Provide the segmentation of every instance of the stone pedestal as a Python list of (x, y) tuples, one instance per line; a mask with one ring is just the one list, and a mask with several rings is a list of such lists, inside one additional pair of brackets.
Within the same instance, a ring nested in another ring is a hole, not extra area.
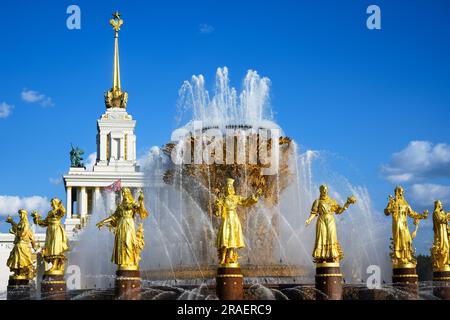
[(437, 297), (443, 300), (450, 300), (450, 267), (449, 269), (441, 270), (434, 270), (433, 273), (433, 294)]
[(121, 300), (141, 300), (141, 285), (140, 270), (118, 270), (116, 273), (115, 291), (116, 299)]
[(220, 300), (243, 300), (243, 277), (240, 266), (237, 264), (220, 265), (217, 271), (216, 284), (216, 291), (217, 295)]
[(342, 300), (343, 296), (343, 276), (342, 276), (339, 263), (317, 263), (316, 267), (315, 286), (318, 291), (323, 294), (316, 294), (316, 300)]
[(66, 292), (66, 282), (64, 278), (64, 274), (54, 274), (44, 273), (43, 278), (41, 284), (41, 298), (48, 300), (65, 300)]
[(18, 279), (11, 277), (8, 282), (7, 291), (7, 300), (30, 300), (31, 296), (31, 288), (30, 281), (27, 279)]
[(404, 291), (408, 298), (409, 299), (417, 299), (419, 291), (418, 280), (418, 276), (416, 270), (416, 266), (411, 264), (404, 265), (394, 266), (393, 271), (393, 276), (392, 278), (394, 287)]

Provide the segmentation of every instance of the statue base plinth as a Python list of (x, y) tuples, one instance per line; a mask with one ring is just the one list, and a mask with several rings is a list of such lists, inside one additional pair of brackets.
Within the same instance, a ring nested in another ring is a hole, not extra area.
[(42, 280), (41, 285), (41, 294), (42, 298), (49, 300), (65, 300), (66, 290), (66, 282), (63, 274), (57, 274), (45, 273)]
[(216, 291), (217, 295), (220, 300), (243, 300), (244, 293), (243, 286), (243, 277), (241, 269), (238, 264), (230, 264), (228, 265), (220, 265), (217, 270), (216, 283)]
[(8, 282), (7, 291), (7, 300), (30, 300), (31, 296), (31, 288), (30, 281), (27, 279), (23, 279), (11, 277)]
[(419, 287), (418, 284), (418, 276), (416, 270), (416, 266), (411, 264), (407, 264), (409, 265), (404, 265), (394, 266), (393, 271), (393, 275), (392, 279), (394, 287), (395, 287), (405, 292), (409, 301), (409, 299), (413, 300), (418, 298)]
[(443, 300), (450, 300), (450, 271), (448, 270), (434, 270), (433, 273), (433, 294), (437, 297)]
[(141, 285), (140, 270), (117, 270), (116, 274), (115, 289), (115, 293), (116, 299), (121, 300), (141, 300)]
[(321, 293), (316, 293), (316, 300), (343, 300), (343, 276), (342, 276), (339, 263), (316, 263), (315, 288)]

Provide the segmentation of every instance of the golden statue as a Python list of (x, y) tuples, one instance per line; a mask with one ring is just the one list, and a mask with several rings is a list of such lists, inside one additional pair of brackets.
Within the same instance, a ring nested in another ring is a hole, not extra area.
[[(64, 254), (69, 248), (68, 243), (68, 239), (61, 223), (66, 211), (61, 200), (54, 198), (51, 201), (51, 209), (48, 213), (46, 218), (42, 220), (37, 211), (32, 212), (32, 216), (35, 224), (47, 228), (46, 232), (45, 245), (42, 251), (42, 254), (46, 270), (45, 274), (50, 275), (64, 275), (65, 263), (66, 258)], [(48, 264), (51, 264), (51, 268), (47, 270)]]
[[(414, 257), (414, 249), (411, 241), (416, 237), (420, 220), (428, 218), (428, 212), (427, 210), (422, 214), (413, 211), (408, 203), (404, 198), (404, 189), (398, 185), (395, 190), (395, 198), (389, 195), (389, 200), (387, 208), (384, 211), (386, 216), (392, 215), (392, 243), (391, 250), (392, 248), (391, 256), (394, 267), (415, 267), (417, 263)], [(414, 219), (415, 230), (411, 235), (408, 226), (408, 216)]]
[(337, 234), (335, 220), (333, 214), (341, 214), (347, 210), (350, 205), (356, 203), (356, 198), (353, 196), (349, 197), (342, 208), (337, 202), (337, 201), (328, 196), (328, 188), (325, 184), (320, 187), (320, 195), (319, 199), (315, 200), (312, 207), (310, 216), (306, 222), (306, 225), (310, 225), (316, 216), (318, 216), (316, 227), (316, 237), (313, 255), (314, 261), (316, 263), (338, 263), (344, 256), (339, 242), (337, 238)]
[(434, 241), (433, 245), (431, 249), (431, 253), (433, 265), (433, 269), (436, 271), (450, 271), (450, 265), (449, 256), (450, 252), (449, 239), (449, 234), (450, 230), (448, 224), (450, 220), (450, 212), (446, 213), (443, 209), (442, 202), (438, 200), (435, 203), (435, 207), (433, 215), (433, 219)]
[(217, 237), (216, 246), (218, 250), (219, 261), (220, 265), (238, 264), (238, 255), (235, 249), (245, 248), (244, 238), (240, 221), (237, 212), (237, 206), (249, 207), (257, 203), (262, 190), (258, 190), (258, 195), (254, 195), (248, 198), (243, 197), (235, 194), (234, 184), (234, 180), (228, 177), (225, 189), (225, 196), (220, 197), (217, 199), (215, 204), (216, 208), (215, 215), (221, 218), (221, 225)]
[(34, 278), (36, 271), (34, 264), (35, 260), (33, 257), (31, 249), (37, 250), (38, 246), (35, 241), (33, 232), (30, 230), (27, 215), (29, 214), (24, 210), (19, 210), (18, 213), (20, 217), (19, 223), (15, 223), (12, 217), (8, 215), (6, 222), (12, 225), (11, 226), (10, 233), (15, 235), (14, 246), (7, 261), (7, 265), (12, 273), (11, 279), (23, 279), (30, 280)]
[(111, 261), (118, 266), (118, 270), (138, 270), (138, 266), (140, 258), (140, 254), (144, 246), (143, 224), (139, 224), (137, 233), (135, 227), (135, 219), (137, 214), (142, 220), (148, 216), (148, 212), (145, 207), (144, 202), (144, 196), (141, 190), (139, 193), (138, 203), (134, 199), (129, 188), (122, 188), (122, 201), (118, 206), (114, 213), (109, 217), (97, 223), (96, 226), (100, 229), (107, 224), (110, 230), (114, 228), (115, 240)]

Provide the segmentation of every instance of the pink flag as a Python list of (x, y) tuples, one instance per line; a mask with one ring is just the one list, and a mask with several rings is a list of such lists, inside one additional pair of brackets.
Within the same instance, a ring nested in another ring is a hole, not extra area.
[(106, 187), (105, 188), (106, 191), (113, 192), (119, 192), (121, 189), (121, 179), (120, 179), (116, 181), (110, 185)]

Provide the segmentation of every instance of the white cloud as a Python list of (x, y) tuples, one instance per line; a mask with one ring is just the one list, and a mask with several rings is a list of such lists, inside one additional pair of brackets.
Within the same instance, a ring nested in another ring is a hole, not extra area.
[(38, 196), (24, 197), (14, 196), (0, 195), (0, 216), (13, 215), (17, 213), (19, 209), (26, 209), (30, 214), (33, 210), (37, 210), (39, 212), (46, 213), (50, 208), (50, 204), (49, 200), (45, 197)]
[[(434, 206), (434, 201), (441, 200), (443, 204), (450, 208), (450, 186), (446, 186), (437, 184), (414, 184), (409, 188), (411, 198), (419, 205), (425, 207), (432, 209)], [(450, 210), (449, 208), (445, 210)]]
[(205, 34), (210, 34), (215, 30), (214, 27), (208, 24), (200, 24), (199, 29), (200, 33)]
[(427, 141), (412, 141), (406, 148), (399, 152), (393, 154), (389, 164), (382, 166), (381, 170), (386, 179), (393, 183), (413, 183), (427, 179), (440, 178), (450, 178), (450, 145), (443, 143), (437, 144)]
[(12, 113), (12, 109), (15, 107), (12, 105), (10, 105), (5, 102), (2, 102), (0, 105), (0, 118), (6, 118)]
[(86, 170), (91, 171), (92, 171), (94, 166), (96, 162), (97, 154), (96, 152), (89, 154), (87, 161), (85, 164)]
[(21, 97), (25, 102), (32, 103), (38, 103), (42, 106), (45, 107), (49, 107), (54, 106), (54, 104), (51, 97), (49, 97), (45, 95), (34, 90), (30, 90), (24, 89), (21, 93)]

